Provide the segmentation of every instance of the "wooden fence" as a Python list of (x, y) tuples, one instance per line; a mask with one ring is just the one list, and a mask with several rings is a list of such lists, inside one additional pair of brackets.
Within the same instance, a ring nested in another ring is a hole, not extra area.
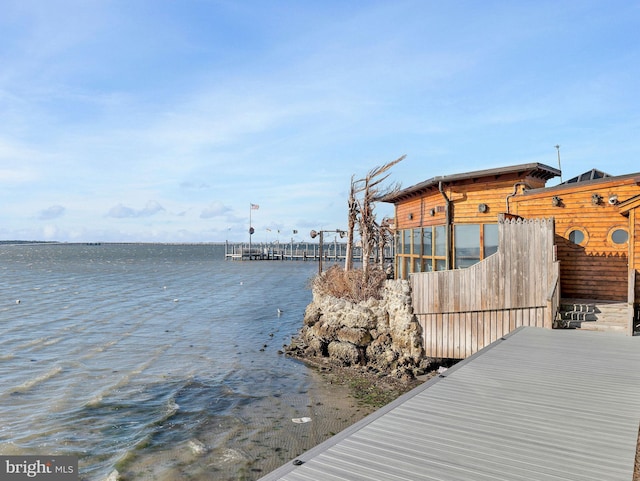
[(556, 260), (554, 246), (554, 219), (501, 219), (499, 223), (499, 247), (497, 253), (467, 269), (410, 274), (414, 311), (423, 329), (426, 356), (442, 358), (466, 358), (519, 326), (552, 327), (559, 304), (559, 264)]

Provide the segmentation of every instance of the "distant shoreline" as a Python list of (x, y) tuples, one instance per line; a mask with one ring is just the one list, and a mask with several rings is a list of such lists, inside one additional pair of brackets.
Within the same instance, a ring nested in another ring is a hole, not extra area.
[[(200, 242), (183, 242), (139, 241), (96, 241), (78, 242), (56, 241), (17, 240), (0, 240), (0, 246), (58, 245), (63, 246), (95, 246), (140, 245), (154, 245), (177, 246), (223, 246), (227, 245), (231, 246), (248, 245), (248, 242), (240, 241), (222, 241)], [(256, 242), (253, 243), (256, 248), (278, 244), (276, 242)], [(318, 245), (318, 242), (302, 241), (295, 241), (293, 245)], [(282, 246), (288, 246), (292, 243), (283, 241), (279, 243)], [(344, 243), (338, 243), (338, 245), (344, 245)]]

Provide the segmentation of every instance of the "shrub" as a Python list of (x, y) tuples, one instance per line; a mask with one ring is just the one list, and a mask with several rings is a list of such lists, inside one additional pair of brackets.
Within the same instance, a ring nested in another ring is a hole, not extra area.
[(385, 272), (380, 268), (370, 269), (366, 281), (363, 277), (363, 271), (359, 269), (346, 271), (338, 265), (333, 265), (320, 275), (316, 276), (312, 281), (312, 288), (316, 293), (327, 295), (357, 303), (371, 298), (378, 299), (382, 298), (382, 288), (387, 277)]

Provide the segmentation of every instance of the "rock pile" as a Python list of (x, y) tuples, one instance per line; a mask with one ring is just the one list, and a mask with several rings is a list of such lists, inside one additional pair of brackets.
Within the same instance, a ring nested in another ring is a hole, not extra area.
[(410, 288), (408, 282), (403, 280), (387, 280), (384, 285), (381, 299), (370, 299), (356, 304), (343, 299), (314, 292), (312, 302), (307, 307), (304, 318), (304, 325), (299, 334), (285, 350), (288, 354), (301, 358), (322, 357), (343, 366), (365, 366), (372, 370), (399, 377), (413, 376), (422, 374), (428, 363), (423, 357), (421, 328), (412, 311)]

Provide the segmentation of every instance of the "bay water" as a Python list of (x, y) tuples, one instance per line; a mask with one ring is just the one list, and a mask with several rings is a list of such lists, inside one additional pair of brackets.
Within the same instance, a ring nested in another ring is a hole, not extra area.
[(318, 373), (278, 352), (301, 327), (304, 310), (312, 297), (307, 283), (317, 270), (317, 263), (298, 261), (230, 261), (224, 259), (224, 245), (104, 244), (100, 245), (38, 244), (0, 246), (0, 455), (74, 455), (79, 457), (80, 480), (104, 480), (118, 471), (122, 479), (256, 479), (324, 439), (328, 433), (318, 431), (320, 423), (292, 424), (294, 418), (331, 415), (329, 405), (316, 388), (321, 385)]

